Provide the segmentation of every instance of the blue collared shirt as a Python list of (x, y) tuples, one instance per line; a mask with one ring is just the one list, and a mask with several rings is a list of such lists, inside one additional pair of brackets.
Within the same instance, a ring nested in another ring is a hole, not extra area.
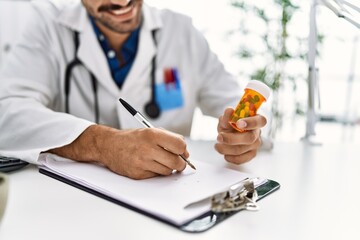
[(94, 19), (90, 17), (93, 28), (96, 34), (98, 40), (102, 48), (107, 59), (111, 74), (113, 78), (117, 85), (121, 88), (128, 74), (135, 59), (137, 51), (139, 37), (140, 27), (133, 31), (128, 38), (124, 43), (121, 49), (117, 50), (112, 49), (109, 44), (105, 37), (100, 30), (96, 25)]

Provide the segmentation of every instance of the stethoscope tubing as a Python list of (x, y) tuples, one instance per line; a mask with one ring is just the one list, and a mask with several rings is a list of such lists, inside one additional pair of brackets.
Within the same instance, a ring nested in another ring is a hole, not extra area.
[[(70, 112), (70, 102), (69, 104), (71, 85), (71, 77), (75, 67), (80, 66), (84, 66), (78, 57), (77, 54), (80, 42), (79, 36), (79, 32), (74, 32), (75, 56), (73, 60), (66, 66), (65, 75), (64, 91), (65, 93), (65, 112), (69, 114)], [(154, 119), (159, 117), (161, 113), (160, 107), (156, 101), (156, 85), (155, 81), (156, 63), (156, 55), (152, 58), (151, 81), (151, 98), (149, 102), (145, 106), (145, 112), (149, 117)], [(99, 105), (98, 92), (97, 80), (94, 74), (88, 69), (87, 69), (90, 75), (91, 80), (92, 84), (92, 89), (94, 96), (94, 119), (97, 124), (99, 123), (100, 113)], [(157, 46), (155, 34), (156, 34), (156, 30), (152, 30), (152, 35), (155, 46)]]
[[(80, 60), (77, 56), (80, 41), (79, 38), (79, 34), (78, 32), (74, 32), (75, 53), (75, 57), (67, 66), (65, 72), (65, 81), (64, 85), (65, 95), (65, 111), (66, 113), (70, 113), (70, 106), (69, 101), (71, 86), (71, 76), (73, 71), (76, 66), (84, 66)], [(99, 111), (99, 107), (97, 85), (97, 80), (93, 73), (92, 72), (88, 70), (89, 72), (92, 84), (92, 90), (94, 94), (94, 120), (98, 125), (99, 121), (99, 117), (100, 115)]]

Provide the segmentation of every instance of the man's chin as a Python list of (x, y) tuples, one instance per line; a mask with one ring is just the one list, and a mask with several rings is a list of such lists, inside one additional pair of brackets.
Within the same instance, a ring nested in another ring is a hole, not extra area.
[(129, 21), (127, 22), (123, 22), (120, 24), (109, 24), (105, 26), (114, 32), (122, 34), (127, 33), (129, 33), (135, 30), (139, 27), (139, 24), (135, 22), (135, 24), (133, 21)]

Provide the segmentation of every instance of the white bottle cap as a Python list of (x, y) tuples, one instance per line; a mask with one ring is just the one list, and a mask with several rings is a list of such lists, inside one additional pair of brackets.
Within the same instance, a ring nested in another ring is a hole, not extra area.
[(263, 96), (266, 100), (268, 99), (271, 93), (271, 90), (267, 85), (260, 81), (256, 80), (252, 80), (250, 81), (249, 81), (245, 88), (253, 90), (257, 92)]

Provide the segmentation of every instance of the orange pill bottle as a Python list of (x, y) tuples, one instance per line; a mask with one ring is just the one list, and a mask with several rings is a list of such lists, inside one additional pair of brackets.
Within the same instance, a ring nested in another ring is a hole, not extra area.
[(229, 120), (230, 125), (235, 129), (240, 132), (245, 132), (245, 130), (239, 129), (236, 124), (237, 121), (242, 118), (254, 116), (256, 115), (258, 110), (262, 104), (264, 102), (270, 97), (271, 89), (265, 84), (257, 80), (251, 80), (245, 88), (245, 92), (235, 109), (232, 115)]

